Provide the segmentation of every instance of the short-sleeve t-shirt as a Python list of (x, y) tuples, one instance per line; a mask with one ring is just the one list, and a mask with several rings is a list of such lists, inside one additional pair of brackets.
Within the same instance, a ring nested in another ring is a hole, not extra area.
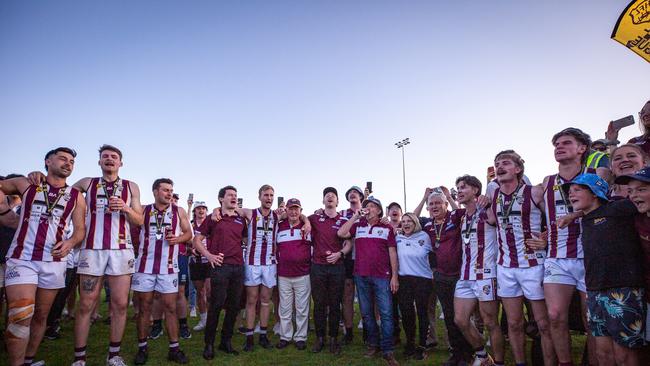
[[(341, 252), (344, 242), (342, 238), (338, 237), (337, 233), (340, 228), (348, 219), (337, 213), (335, 217), (330, 217), (323, 213), (321, 214), (314, 214), (309, 216), (309, 220), (311, 225), (311, 233), (313, 249), (313, 253), (312, 262), (316, 264), (329, 265), (326, 259), (331, 253)], [(333, 264), (341, 264), (343, 260), (340, 260)]]
[(303, 221), (292, 227), (287, 219), (279, 222), (276, 236), (277, 254), (276, 252), (277, 264), (277, 270), (278, 276), (285, 277), (298, 277), (308, 275), (310, 270), (311, 254), (311, 237), (309, 233), (305, 238), (302, 231)]
[(644, 254), (643, 258), (645, 287), (646, 291), (646, 301), (650, 303), (650, 216), (645, 213), (637, 213), (635, 217), (635, 226), (640, 239), (641, 246)]
[(582, 218), (582, 237), (584, 250), (585, 278), (587, 290), (598, 291), (614, 288), (629, 287), (638, 288), (644, 286), (643, 275), (643, 255), (638, 235), (635, 226), (636, 207), (629, 199), (606, 203)]
[(242, 243), (247, 235), (247, 227), (245, 219), (237, 214), (233, 215), (222, 214), (222, 219), (219, 221), (215, 221), (210, 218), (205, 219), (198, 229), (200, 233), (208, 238), (208, 251), (212, 254), (224, 253), (224, 258), (223, 263), (231, 265), (243, 265), (243, 258)]
[(433, 220), (424, 223), (422, 227), (424, 232), (428, 234), (431, 240), (436, 259), (436, 272), (448, 276), (459, 276), (462, 260), (462, 243), (460, 233), (462, 219), (465, 213), (465, 209), (458, 209), (447, 213), (444, 223), (440, 225), (435, 224)]
[(415, 276), (429, 279), (433, 279), (433, 273), (429, 263), (429, 254), (433, 251), (429, 235), (422, 230), (409, 236), (402, 234), (396, 235), (397, 250), (399, 265), (399, 276)]
[(387, 278), (391, 277), (391, 269), (389, 253), (389, 247), (396, 247), (396, 242), (393, 228), (380, 222), (374, 225), (370, 225), (364, 217), (351, 226), (350, 233), (354, 239), (355, 251), (355, 259), (354, 274), (360, 276)]

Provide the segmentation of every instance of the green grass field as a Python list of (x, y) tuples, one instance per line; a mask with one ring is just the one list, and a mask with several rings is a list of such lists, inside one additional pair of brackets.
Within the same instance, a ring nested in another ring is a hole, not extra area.
[[(299, 351), (292, 345), (282, 350), (272, 349), (267, 350), (258, 347), (251, 353), (240, 352), (240, 356), (233, 356), (217, 351), (213, 360), (207, 362), (202, 358), (203, 342), (203, 332), (193, 332), (190, 340), (180, 340), (182, 349), (188, 357), (191, 365), (239, 365), (246, 366), (267, 364), (272, 365), (381, 365), (385, 364), (381, 358), (369, 359), (363, 357), (364, 348), (361, 338), (361, 331), (355, 328), (355, 339), (352, 345), (344, 346), (340, 356), (333, 356), (325, 349), (321, 354), (315, 354), (310, 351), (315, 334), (310, 330), (307, 350)], [(55, 340), (44, 339), (35, 360), (45, 360), (47, 366), (71, 365), (73, 358), (73, 334), (72, 321), (63, 321), (62, 326), (62, 338)], [(109, 327), (102, 319), (92, 325), (87, 352), (87, 365), (105, 365), (105, 358), (107, 354)], [(438, 365), (448, 358), (447, 346), (442, 335), (445, 330), (443, 320), (437, 322), (438, 336), (441, 343), (434, 349), (428, 352), (428, 358), (422, 361), (406, 360), (402, 356), (403, 346), (396, 347), (396, 356), (399, 362), (404, 365)], [(122, 354), (127, 364), (132, 365), (134, 356), (137, 350), (137, 340), (135, 323), (131, 318), (134, 309), (130, 308), (127, 326), (122, 346)], [(149, 360), (147, 364), (156, 366), (176, 364), (167, 361), (167, 353), (168, 341), (164, 333), (159, 339), (149, 341)], [(573, 335), (574, 362), (579, 362), (585, 337), (581, 335)], [(245, 337), (237, 333), (233, 340), (233, 345), (237, 350), (241, 350)], [(191, 329), (198, 322), (198, 318), (187, 318)], [(107, 304), (102, 301), (101, 314), (107, 316)], [(506, 364), (514, 364), (508, 350), (506, 360)], [(280, 340), (276, 335), (269, 335), (274, 344)], [(0, 365), (7, 365), (6, 357), (0, 357)], [(357, 310), (355, 323), (357, 325), (359, 314)], [(217, 333), (217, 345), (220, 338), (220, 333)], [(4, 329), (3, 320), (0, 320), (1, 328)], [(404, 337), (402, 332), (402, 342)]]

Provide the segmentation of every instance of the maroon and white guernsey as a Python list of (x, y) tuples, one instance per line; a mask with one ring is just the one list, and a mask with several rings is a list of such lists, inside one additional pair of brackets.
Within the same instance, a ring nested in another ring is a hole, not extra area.
[(47, 184), (36, 186), (31, 184), (22, 195), (23, 206), (21, 211), (19, 224), (6, 257), (11, 258), (31, 261), (58, 262), (66, 258), (54, 258), (51, 253), (55, 244), (64, 239), (64, 233), (70, 224), (73, 211), (75, 207), (77, 198), (80, 192), (71, 186), (67, 186), (59, 188), (53, 187)]
[(548, 182), (545, 188), (544, 197), (546, 205), (546, 221), (548, 224), (548, 258), (584, 258), (582, 242), (581, 241), (581, 229), (580, 218), (576, 219), (564, 228), (558, 228), (557, 224), (557, 220), (574, 211), (566, 193), (562, 190), (562, 184), (572, 180), (566, 181), (557, 174), (547, 177)]
[(311, 237), (309, 234), (303, 238), (302, 228), (304, 223), (300, 222), (297, 226), (291, 227), (288, 220), (282, 220), (279, 224), (276, 236), (277, 254), (278, 263), (277, 268), (278, 276), (287, 277), (298, 277), (308, 275), (310, 271), (311, 253)]
[(272, 211), (266, 216), (262, 215), (259, 209), (255, 209), (252, 213), (251, 221), (248, 227), (248, 240), (246, 252), (247, 265), (271, 265), (276, 264), (275, 251), (275, 234), (277, 231), (278, 217), (276, 213)]
[(512, 194), (505, 194), (498, 188), (493, 198), (492, 208), (496, 218), (498, 231), (499, 251), (498, 264), (507, 268), (531, 267), (543, 264), (546, 250), (535, 251), (525, 246), (525, 239), (532, 238), (533, 232), (538, 236), (541, 232), (542, 213), (532, 199), (532, 185), (520, 184)]
[(133, 249), (130, 230), (130, 226), (125, 213), (116, 211), (109, 211), (109, 201), (110, 197), (115, 196), (119, 197), (124, 201), (126, 206), (130, 206), (132, 196), (129, 181), (119, 178), (114, 182), (107, 182), (100, 178), (93, 178), (86, 194), (86, 200), (88, 212), (86, 216), (86, 229), (87, 233), (84, 248), (89, 249), (109, 250), (110, 249)]
[[(354, 212), (352, 209), (348, 208), (349, 209), (341, 210), (339, 214), (345, 218), (347, 220), (351, 219), (354, 214)], [(350, 260), (355, 260), (356, 258), (356, 251), (353, 249), (350, 254)]]
[(144, 221), (140, 233), (140, 242), (139, 249), (136, 260), (136, 270), (138, 273), (157, 274), (171, 274), (179, 272), (178, 263), (179, 245), (170, 245), (165, 238), (167, 232), (171, 231), (175, 237), (180, 235), (180, 222), (178, 206), (171, 204), (168, 208), (163, 211), (158, 211), (153, 204), (149, 204), (144, 209)]
[(461, 225), (461, 236), (463, 244), (462, 257), (462, 263), (460, 275), (462, 280), (478, 280), (496, 278), (496, 272), (497, 248), (498, 247), (496, 227), (488, 223), (488, 217), (486, 211), (482, 211), (476, 212), (471, 216), (464, 215)]

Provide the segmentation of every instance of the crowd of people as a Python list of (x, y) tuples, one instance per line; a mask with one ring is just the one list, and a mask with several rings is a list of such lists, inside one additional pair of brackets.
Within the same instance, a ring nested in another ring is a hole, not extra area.
[[(273, 210), (275, 189), (269, 185), (259, 187), (259, 208), (242, 208), (234, 186), (225, 186), (218, 191), (218, 206), (210, 212), (206, 203), (188, 198), (188, 210), (179, 205), (171, 178), (156, 179), (151, 186), (155, 202), (142, 206), (139, 185), (118, 176), (123, 156), (119, 148), (107, 144), (99, 148), (100, 177), (88, 177), (68, 186), (77, 152), (64, 146), (45, 154), (45, 171), (6, 177), (0, 182), (0, 270), (7, 314), (5, 341), (10, 366), (44, 364), (34, 359), (47, 328), (55, 326), (71, 293), (80, 292), (74, 318), (74, 366), (85, 366), (90, 327), (104, 284), (110, 289), (110, 337), (106, 365), (126, 365), (120, 353), (131, 298), (137, 314), (138, 349), (133, 364), (142, 365), (148, 362), (148, 339), (160, 337), (164, 322), (169, 343), (168, 360), (185, 365), (189, 358), (181, 349), (179, 339), (191, 337), (187, 322), (187, 294), (190, 280), (196, 289), (200, 322), (193, 330), (204, 332), (204, 351), (198, 356), (210, 361), (218, 350), (230, 355), (261, 348), (307, 348), (311, 303), (315, 332), (310, 351), (338, 354), (353, 341), (354, 297), (358, 298), (367, 358), (380, 356), (390, 365), (399, 365), (394, 353), (404, 331), (403, 357), (423, 360), (435, 341), (436, 303), (441, 303), (451, 356), (443, 365), (504, 365), (507, 342), (515, 365), (526, 365), (526, 334), (536, 339), (544, 365), (571, 365), (571, 313), (576, 312), (579, 326), (587, 333), (585, 362), (591, 365), (639, 365), (649, 361), (650, 251), (650, 101), (638, 115), (644, 134), (618, 147), (617, 130), (611, 127), (596, 150), (589, 135), (576, 128), (566, 128), (551, 137), (558, 169), (533, 186), (524, 174), (524, 159), (512, 149), (498, 152), (488, 173), (486, 188), (477, 176), (460, 175), (451, 191), (443, 186), (427, 188), (415, 211), (404, 213), (397, 202), (386, 206), (367, 189), (352, 186), (340, 197), (336, 187), (323, 188), (322, 207), (313, 213), (304, 212), (299, 198), (291, 198)], [(233, 346), (232, 337), (241, 312), (244, 347)], [(268, 334), (273, 304), (279, 340), (273, 345)], [(216, 333), (222, 309), (225, 313), (216, 351)], [(342, 210), (343, 198), (350, 206)]]

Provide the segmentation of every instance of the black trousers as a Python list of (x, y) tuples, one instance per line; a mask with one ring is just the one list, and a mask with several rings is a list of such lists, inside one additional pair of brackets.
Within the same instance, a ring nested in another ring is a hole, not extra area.
[(345, 268), (343, 264), (330, 265), (316, 264), (312, 263), (310, 275), (311, 289), (312, 298), (314, 302), (314, 320), (317, 337), (325, 337), (326, 331), (326, 327), (329, 323), (329, 337), (338, 337), (338, 330), (341, 317), (341, 306), (343, 295), (345, 279)]
[(219, 317), (222, 309), (225, 309), (225, 316), (221, 334), (221, 341), (224, 342), (230, 341), (233, 335), (233, 330), (237, 315), (240, 308), (240, 300), (243, 289), (244, 277), (244, 267), (240, 265), (233, 265), (223, 264), (223, 265), (212, 269), (210, 278), (211, 282), (211, 292), (209, 302), (208, 312), (204, 338), (205, 343), (213, 346), (216, 336), (216, 330), (218, 326)]
[(416, 318), (416, 309), (417, 311), (417, 318), (419, 333), (419, 345), (425, 345), (428, 333), (429, 322), (427, 314), (429, 298), (433, 290), (433, 279), (414, 276), (399, 276), (399, 288), (398, 295), (399, 307), (402, 319), (402, 323), (406, 337), (407, 345), (415, 346)]
[(75, 290), (77, 283), (77, 267), (74, 268), (68, 268), (66, 271), (65, 284), (64, 288), (59, 289), (51, 307), (48, 315), (47, 322), (47, 327), (58, 325), (64, 308), (66, 307), (67, 299), (71, 292)]
[(434, 273), (436, 293), (441, 304), (444, 315), (444, 319), (447, 330), (450, 347), (453, 353), (461, 355), (469, 355), (473, 354), (473, 350), (471, 346), (455, 323), (454, 320), (454, 295), (456, 283), (458, 281), (458, 277), (450, 277), (438, 273)]

